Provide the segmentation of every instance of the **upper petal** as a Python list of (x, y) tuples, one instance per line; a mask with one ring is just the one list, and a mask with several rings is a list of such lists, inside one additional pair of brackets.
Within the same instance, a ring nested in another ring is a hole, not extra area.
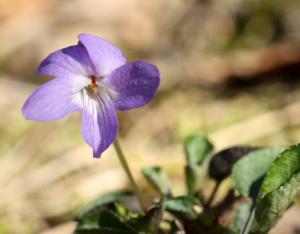
[(92, 74), (96, 73), (90, 59), (86, 49), (83, 45), (74, 45), (76, 46), (71, 46), (54, 52), (50, 54), (47, 58), (43, 60), (38, 69), (38, 74), (52, 76), (56, 78), (68, 78), (74, 76), (79, 76), (86, 77)]
[(96, 95), (92, 94), (89, 94), (87, 90), (84, 90), (83, 99), (84, 99), (83, 103), (82, 130), (82, 135), (84, 139), (93, 149), (93, 157), (100, 157), (103, 152), (109, 147), (117, 136), (118, 128), (118, 121), (116, 113), (112, 102), (106, 93), (101, 93)]
[(82, 33), (77, 36), (80, 42), (86, 49), (98, 75), (103, 76), (110, 74), (113, 70), (126, 63), (126, 59), (121, 52), (121, 50), (106, 40), (96, 36)]
[(28, 98), (23, 107), (22, 111), (25, 118), (30, 120), (41, 121), (51, 121), (59, 119), (73, 112), (80, 110), (80, 104), (78, 98), (79, 93), (75, 91), (67, 80), (63, 79), (54, 79), (37, 88), (32, 95)]
[(144, 105), (150, 101), (155, 95), (159, 85), (160, 81), (160, 77), (159, 72), (156, 66), (147, 62), (143, 61), (137, 61), (130, 63), (126, 64), (113, 71), (111, 75), (102, 80), (102, 84), (115, 92), (111, 95), (114, 100), (115, 108), (119, 110), (126, 110), (139, 107)]

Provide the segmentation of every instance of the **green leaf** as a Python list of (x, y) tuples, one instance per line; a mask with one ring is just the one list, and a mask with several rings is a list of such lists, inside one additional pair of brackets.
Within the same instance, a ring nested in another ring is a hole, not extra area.
[(98, 223), (101, 228), (107, 228), (125, 230), (129, 230), (130, 232), (130, 227), (122, 221), (120, 219), (115, 213), (109, 210), (105, 210), (98, 214)]
[(232, 226), (233, 231), (236, 233), (241, 233), (245, 224), (249, 217), (251, 211), (252, 201), (253, 200), (249, 199), (247, 200), (242, 202), (236, 210)]
[(202, 166), (196, 165), (187, 165), (185, 168), (186, 184), (189, 196), (190, 195), (195, 195), (199, 193), (200, 192), (203, 185), (204, 178), (205, 176), (206, 168)]
[(133, 225), (138, 232), (139, 230), (139, 233), (147, 233), (151, 234), (153, 233), (157, 233), (159, 226), (162, 220), (164, 210), (164, 206), (163, 201), (162, 203), (154, 207), (153, 207), (149, 210), (147, 212), (144, 216), (137, 217), (136, 219), (132, 219), (131, 222), (133, 222)]
[(294, 145), (289, 148), (283, 152), (276, 158), (272, 164), (270, 169), (266, 175), (262, 184), (257, 202), (257, 206), (255, 214), (255, 225), (253, 225), (253, 230), (261, 232), (266, 232), (274, 226), (278, 219), (282, 216), (283, 212), (287, 209), (292, 202), (297, 192), (300, 188), (300, 145)]
[(196, 197), (190, 196), (178, 196), (180, 197), (171, 198), (167, 198), (166, 201), (165, 206), (166, 204), (166, 210), (168, 211), (180, 219), (187, 220), (192, 220), (196, 219), (199, 215), (200, 211), (201, 211), (200, 202)]
[(148, 167), (142, 169), (142, 173), (149, 183), (158, 191), (162, 194), (166, 195), (170, 195), (171, 193), (169, 179), (167, 175), (163, 169), (159, 167)]
[(146, 214), (141, 222), (144, 226), (142, 230), (143, 230), (149, 233), (157, 233), (158, 228), (161, 221), (162, 221), (163, 211), (164, 210), (162, 206), (158, 206), (150, 209)]
[(133, 229), (116, 215), (113, 211), (108, 210), (104, 210), (100, 212), (99, 213), (88, 216), (85, 219), (81, 220), (77, 227), (75, 232), (76, 234), (93, 233), (97, 233), (102, 234), (100, 233), (115, 234), (138, 234), (138, 232)]
[(232, 168), (236, 161), (238, 161), (238, 160), (252, 151), (257, 150), (257, 148), (252, 147), (240, 146), (236, 146), (221, 151), (214, 155), (212, 159), (209, 164), (209, 176), (217, 181), (221, 181), (230, 175), (231, 173)]
[(114, 203), (114, 210), (119, 217), (123, 218), (127, 218), (128, 216), (136, 214), (136, 212), (133, 212), (127, 207), (123, 204), (119, 203)]
[(188, 164), (195, 164), (200, 165), (204, 160), (207, 155), (213, 150), (213, 146), (212, 144), (205, 135), (199, 134), (197, 135), (190, 136), (186, 139), (185, 144), (185, 148), (187, 160)]
[(198, 194), (201, 190), (203, 182), (207, 167), (207, 159), (213, 149), (213, 145), (208, 139), (207, 137), (201, 134), (188, 137), (185, 142), (185, 149), (187, 160), (187, 164), (185, 168), (185, 174), (187, 190), (189, 195), (193, 195)]
[(258, 232), (256, 231), (263, 232), (267, 232), (276, 224), (277, 220), (281, 217), (285, 210), (289, 207), (293, 200), (296, 194), (300, 189), (300, 172), (295, 175), (291, 177), (288, 181), (275, 190), (267, 194), (261, 199), (258, 200), (255, 216), (256, 224), (253, 231)]
[(262, 149), (254, 151), (249, 153), (243, 158), (236, 162), (232, 170), (232, 174), (236, 190), (243, 196), (250, 196), (255, 198), (259, 190), (262, 181), (261, 179), (267, 172), (271, 166), (272, 163), (275, 159), (284, 149), (282, 148), (265, 148), (267, 149)]
[(116, 192), (108, 193), (97, 198), (91, 202), (89, 203), (79, 211), (75, 218), (75, 220), (79, 221), (86, 217), (87, 216), (100, 210), (103, 206), (113, 202), (116, 202), (121, 200), (126, 197), (132, 197), (133, 195), (133, 193), (128, 191), (120, 191)]
[(91, 230), (99, 228), (98, 219), (98, 215), (92, 215), (88, 216), (79, 222), (77, 226), (77, 229), (86, 230)]
[(289, 148), (283, 152), (276, 158), (266, 176), (261, 187), (260, 194), (260, 198), (262, 198), (268, 194), (269, 193), (275, 190), (280, 186), (286, 182), (288, 180), (296, 173), (300, 170), (300, 145), (298, 144), (299, 145), (294, 145)]

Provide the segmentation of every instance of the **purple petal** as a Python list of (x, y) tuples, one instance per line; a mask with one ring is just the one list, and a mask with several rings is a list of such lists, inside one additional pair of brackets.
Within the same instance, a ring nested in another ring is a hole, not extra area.
[(88, 34), (81, 34), (77, 36), (81, 44), (83, 44), (86, 49), (93, 64), (98, 75), (103, 76), (110, 74), (113, 70), (124, 64), (125, 64), (126, 60), (121, 51), (115, 46), (106, 40), (96, 36)]
[(87, 90), (85, 90), (83, 96), (84, 101), (83, 102), (82, 130), (83, 139), (93, 148), (93, 157), (100, 157), (103, 152), (110, 146), (116, 137), (118, 130), (118, 122), (117, 115), (114, 109), (113, 103), (105, 92), (96, 95), (92, 94), (89, 94)]
[(144, 61), (137, 61), (130, 63), (126, 64), (113, 71), (111, 75), (102, 80), (103, 85), (113, 90), (115, 94), (112, 96), (114, 100), (115, 104), (115, 108), (119, 110), (127, 110), (139, 107), (144, 105), (150, 101), (155, 95), (160, 82), (160, 76), (157, 67), (152, 64), (148, 63)]
[(96, 72), (91, 62), (88, 54), (84, 46), (80, 45), (72, 46), (54, 52), (49, 55), (41, 64), (38, 69), (38, 73), (41, 75), (45, 75), (52, 76), (56, 78), (68, 78), (74, 76), (82, 76), (87, 77)]
[(25, 118), (30, 120), (41, 121), (51, 121), (59, 119), (73, 112), (81, 110), (80, 105), (78, 101), (78, 95), (80, 94), (75, 92), (67, 79), (54, 79), (41, 86), (28, 98), (23, 107), (22, 111)]

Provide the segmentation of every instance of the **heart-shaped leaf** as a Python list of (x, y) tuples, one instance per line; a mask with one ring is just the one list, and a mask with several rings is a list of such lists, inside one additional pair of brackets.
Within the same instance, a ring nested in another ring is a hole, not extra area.
[(256, 225), (255, 229), (261, 232), (267, 232), (275, 225), (277, 221), (291, 204), (295, 196), (300, 189), (300, 172), (290, 178), (288, 181), (275, 190), (265, 195), (263, 199), (258, 200), (255, 215)]
[(123, 199), (126, 198), (133, 197), (133, 193), (128, 191), (120, 191), (116, 192), (108, 193), (97, 198), (82, 208), (78, 213), (75, 218), (75, 220), (79, 221), (86, 217), (87, 216), (100, 210), (101, 210), (101, 207), (107, 204), (114, 202), (119, 202)]
[(234, 233), (241, 233), (249, 217), (250, 216), (252, 203), (253, 203), (251, 199), (246, 200), (241, 202), (240, 203), (235, 213), (233, 222), (231, 226), (232, 231), (234, 231)]
[(76, 229), (74, 233), (77, 234), (97, 233), (102, 234), (123, 234), (121, 233), (128, 234), (138, 234), (138, 232), (136, 231), (122, 220), (121, 220), (119, 216), (112, 211), (108, 210), (102, 210), (101, 212), (95, 213), (85, 217), (85, 218), (81, 220)]
[(169, 179), (165, 171), (160, 167), (148, 167), (142, 169), (142, 173), (149, 183), (158, 191), (162, 194), (166, 195), (170, 195), (171, 193)]
[(213, 146), (207, 137), (201, 134), (197, 134), (199, 135), (194, 135), (187, 138), (185, 142), (185, 149), (187, 161), (187, 164), (185, 168), (185, 174), (187, 190), (189, 195), (194, 195), (198, 194), (201, 190), (203, 183), (204, 178), (207, 168), (207, 162), (208, 157), (213, 150)]
[(259, 190), (262, 180), (262, 179), (269, 169), (272, 163), (275, 159), (285, 148), (265, 148), (248, 153), (245, 157), (236, 162), (232, 170), (232, 175), (234, 182), (236, 190), (243, 196), (250, 196), (255, 198)]
[(280, 154), (273, 163), (264, 180), (260, 191), (260, 198), (262, 198), (267, 194), (275, 190), (284, 183), (296, 173), (300, 170), (300, 145), (294, 145)]
[(168, 198), (166, 200), (166, 210), (168, 211), (180, 219), (185, 220), (192, 220), (196, 219), (199, 215), (201, 209), (200, 205), (200, 201), (195, 197), (191, 196), (178, 196), (180, 197)]
[(292, 202), (297, 192), (300, 188), (300, 145), (294, 145), (289, 148), (283, 152), (276, 158), (272, 164), (270, 169), (266, 175), (262, 184), (258, 199), (257, 200), (257, 206), (255, 214), (256, 225), (252, 227), (254, 231), (266, 232), (272, 228), (276, 223), (283, 213), (289, 206)]
[(201, 191), (203, 184), (204, 179), (205, 177), (206, 167), (201, 166), (197, 165), (187, 165), (185, 168), (186, 184), (189, 196), (190, 195), (196, 195)]
[(188, 164), (195, 164), (200, 165), (213, 149), (213, 145), (212, 144), (206, 136), (201, 134), (197, 134), (197, 135), (190, 136), (186, 138), (185, 145), (185, 150)]
[(164, 209), (164, 201), (161, 202), (147, 211), (145, 215), (136, 217), (137, 218), (132, 218), (130, 222), (139, 233), (147, 233), (151, 234), (153, 233), (157, 233), (159, 226), (162, 220)]

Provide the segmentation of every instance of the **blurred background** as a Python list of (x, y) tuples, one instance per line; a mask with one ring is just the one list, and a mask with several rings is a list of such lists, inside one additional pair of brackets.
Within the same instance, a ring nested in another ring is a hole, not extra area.
[[(35, 71), (41, 60), (53, 51), (77, 43), (76, 35), (83, 32), (99, 35), (111, 41), (122, 49), (129, 60), (144, 59), (156, 64), (161, 71), (161, 87), (154, 101), (148, 106), (127, 112), (119, 113), (120, 123), (120, 139), (136, 178), (145, 191), (149, 191), (139, 171), (143, 166), (163, 165), (172, 178), (175, 194), (181, 194), (185, 189), (182, 184), (184, 157), (182, 143), (186, 136), (199, 132), (207, 133), (215, 144), (217, 150), (236, 144), (267, 145), (288, 145), (300, 142), (300, 0), (294, 0), (120, 0), (108, 1), (104, 0), (0, 0), (0, 230), (0, 234), (29, 234), (33, 233), (54, 234), (72, 233), (75, 224), (71, 221), (74, 214), (83, 204), (100, 194), (129, 186), (112, 148), (107, 151), (97, 160), (92, 158), (90, 149), (83, 141), (80, 135), (80, 113), (53, 123), (36, 123), (24, 120), (20, 111), (24, 101), (38, 85), (44, 83), (46, 79), (36, 77)], [(300, 233), (300, 208), (294, 205), (270, 233)]]

